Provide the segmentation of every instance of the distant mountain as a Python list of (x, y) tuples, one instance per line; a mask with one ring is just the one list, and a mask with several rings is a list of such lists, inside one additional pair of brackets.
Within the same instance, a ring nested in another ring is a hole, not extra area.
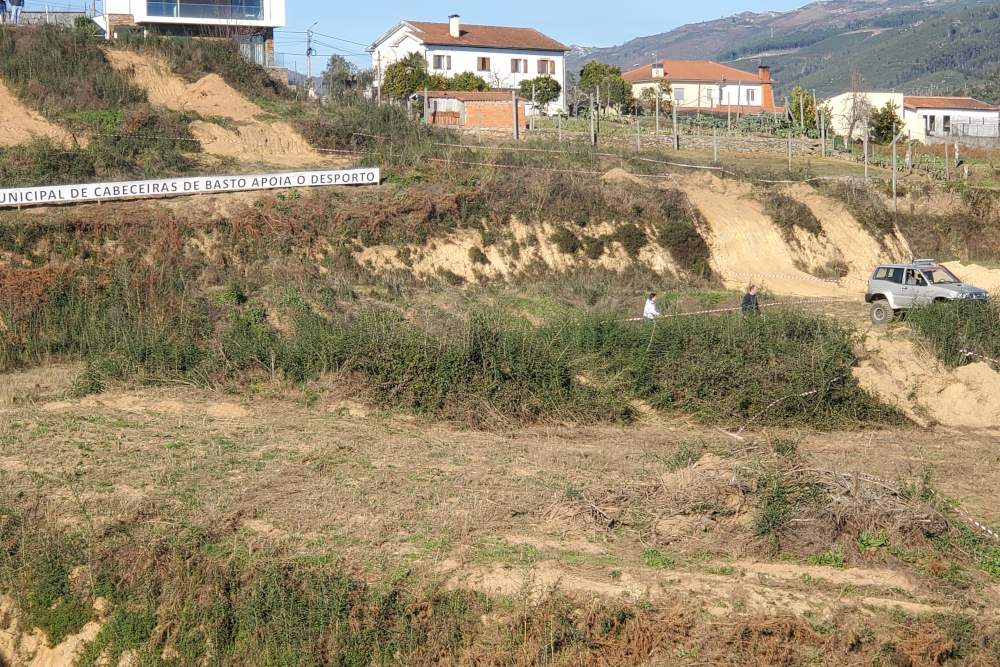
[[(572, 72), (591, 60), (618, 65), (625, 71), (661, 59), (707, 59), (720, 61), (753, 72), (760, 60), (772, 66), (772, 75), (778, 82), (779, 95), (800, 83), (827, 94), (848, 89), (852, 69), (860, 70), (870, 86), (902, 86), (934, 72), (932, 77), (920, 85), (948, 87), (981, 80), (995, 59), (987, 53), (995, 52), (998, 34), (988, 31), (994, 43), (987, 43), (985, 32), (973, 33), (969, 20), (992, 22), (982, 8), (994, 6), (999, 0), (824, 0), (785, 12), (744, 13), (707, 22), (686, 25), (663, 33), (634, 39), (616, 47), (600, 48), (573, 46), (566, 64)], [(943, 17), (954, 13), (964, 29), (943, 26)], [(931, 42), (937, 46), (934, 53), (927, 51)], [(934, 78), (947, 70), (942, 80)]]

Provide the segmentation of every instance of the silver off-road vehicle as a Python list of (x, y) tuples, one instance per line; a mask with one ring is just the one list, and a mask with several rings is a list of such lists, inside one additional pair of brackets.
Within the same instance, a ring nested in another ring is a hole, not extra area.
[(882, 325), (889, 323), (898, 312), (916, 306), (925, 305), (940, 301), (959, 299), (970, 299), (985, 300), (990, 296), (986, 290), (963, 283), (949, 271), (931, 259), (914, 259), (910, 264), (887, 264), (876, 267), (869, 280), (865, 301), (871, 304), (870, 317), (873, 324)]

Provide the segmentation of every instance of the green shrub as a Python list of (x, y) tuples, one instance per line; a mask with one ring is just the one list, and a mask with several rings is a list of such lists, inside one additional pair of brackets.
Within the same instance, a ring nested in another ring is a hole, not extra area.
[(645, 232), (633, 223), (627, 223), (618, 227), (611, 236), (612, 240), (616, 241), (621, 244), (626, 253), (633, 259), (638, 258), (641, 249), (648, 245), (649, 240)]
[(948, 365), (953, 367), (966, 362), (983, 361), (976, 357), (967, 357), (960, 351), (965, 350), (996, 359), (1000, 359), (1000, 329), (997, 325), (1000, 314), (996, 301), (951, 300), (911, 309), (907, 312), (906, 321), (928, 339), (935, 354)]
[(793, 228), (797, 227), (815, 236), (822, 233), (822, 226), (808, 206), (780, 192), (773, 190), (768, 192), (764, 198), (765, 211), (782, 232), (787, 240), (795, 239)]
[(484, 252), (477, 246), (474, 246), (469, 249), (468, 254), (470, 260), (475, 264), (485, 265), (490, 263), (488, 258)]
[(650, 548), (643, 551), (642, 556), (642, 561), (645, 566), (660, 569), (669, 569), (674, 567), (676, 563), (673, 558), (660, 553), (656, 548)]
[(550, 237), (550, 241), (555, 244), (561, 252), (568, 255), (572, 255), (579, 251), (582, 247), (580, 240), (573, 232), (568, 229), (560, 227)]

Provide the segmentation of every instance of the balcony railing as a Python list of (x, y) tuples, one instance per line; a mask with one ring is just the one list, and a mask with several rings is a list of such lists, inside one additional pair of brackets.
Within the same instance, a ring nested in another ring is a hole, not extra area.
[(163, 17), (224, 20), (230, 21), (263, 20), (263, 0), (147, 0), (147, 15), (151, 17)]

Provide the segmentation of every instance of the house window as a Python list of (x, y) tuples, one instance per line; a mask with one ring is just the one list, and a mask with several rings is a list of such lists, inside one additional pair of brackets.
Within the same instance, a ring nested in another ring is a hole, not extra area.
[(756, 101), (755, 100), (755, 90), (753, 89), (748, 89), (747, 92), (747, 99), (748, 103)]
[(927, 131), (930, 135), (935, 132), (936, 116), (926, 116), (927, 126)]
[(239, 20), (263, 20), (262, 0), (147, 0), (147, 15), (158, 17), (172, 17), (206, 19)]
[(541, 59), (538, 62), (537, 73), (543, 75), (555, 75), (555, 61), (551, 60)]
[(674, 88), (674, 100), (685, 100), (685, 88)]
[(528, 61), (525, 59), (511, 59), (511, 73), (527, 73), (528, 67)]
[(942, 130), (944, 134), (949, 134), (951, 130), (951, 117), (947, 115), (943, 117)]
[(433, 62), (434, 64), (434, 68), (440, 70), (451, 70), (451, 56), (434, 56)]
[(477, 57), (477, 70), (483, 72), (487, 72), (491, 71), (490, 62), (490, 58), (486, 57)]

